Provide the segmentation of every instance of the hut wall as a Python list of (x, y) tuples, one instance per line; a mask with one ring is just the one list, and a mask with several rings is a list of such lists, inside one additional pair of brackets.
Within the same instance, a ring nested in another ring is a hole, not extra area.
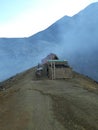
[(49, 67), (48, 74), (49, 78), (52, 79), (61, 79), (68, 78), (72, 78), (73, 74), (72, 73), (72, 69), (70, 68), (55, 68), (55, 71), (53, 68)]
[(72, 78), (72, 70), (69, 68), (56, 68), (55, 73), (55, 78), (58, 79), (63, 78), (61, 79), (68, 78)]
[(72, 78), (73, 76), (72, 68), (65, 68), (65, 78)]

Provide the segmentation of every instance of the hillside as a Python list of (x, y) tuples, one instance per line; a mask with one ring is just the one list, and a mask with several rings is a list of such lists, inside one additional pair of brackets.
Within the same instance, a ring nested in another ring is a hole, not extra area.
[(70, 65), (74, 68), (74, 70), (80, 73), (87, 75), (93, 79), (98, 81), (98, 72), (97, 74), (98, 66), (98, 60), (97, 56), (98, 52), (98, 35), (97, 37), (98, 31), (98, 25), (97, 27), (98, 19), (98, 13), (97, 15), (98, 9), (98, 2), (97, 2), (90, 5), (86, 8), (77, 14), (72, 17), (65, 16), (62, 18), (45, 30), (38, 33), (30, 37), (26, 38), (0, 38), (0, 58), (2, 62), (0, 62), (0, 81), (4, 80), (18, 73), (23, 71), (36, 65), (40, 62), (40, 60), (50, 53), (54, 53), (58, 55), (61, 59), (65, 59), (69, 61)]
[(35, 68), (34, 68), (29, 69), (29, 70), (15, 76), (4, 82), (0, 84), (0, 86), (5, 87), (6, 89), (0, 92), (0, 130), (98, 130), (98, 84), (91, 79), (89, 78), (74, 72), (74, 76), (72, 79), (60, 80), (48, 80), (50, 79), (37, 80), (34, 75), (35, 71)]

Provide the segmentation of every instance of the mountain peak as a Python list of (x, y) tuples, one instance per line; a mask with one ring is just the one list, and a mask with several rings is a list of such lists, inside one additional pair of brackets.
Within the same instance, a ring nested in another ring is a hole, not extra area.
[[(84, 16), (90, 15), (92, 18), (94, 14), (97, 14), (98, 10), (98, 2), (94, 2), (96, 3), (93, 3), (89, 5), (84, 9), (79, 12), (78, 14), (81, 15), (86, 15)], [(77, 14), (76, 13), (76, 15), (77, 15)]]

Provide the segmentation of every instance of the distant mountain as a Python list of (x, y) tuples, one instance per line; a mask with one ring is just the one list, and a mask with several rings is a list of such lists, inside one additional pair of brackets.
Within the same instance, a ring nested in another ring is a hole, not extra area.
[(0, 60), (1, 58), (0, 67), (0, 80), (3, 80), (15, 74), (25, 70), (35, 65), (40, 62), (42, 58), (46, 57), (49, 53), (56, 53), (59, 58), (68, 60), (70, 65), (74, 68), (73, 69), (94, 79), (98, 81), (98, 57), (97, 59), (98, 51), (98, 13), (97, 15), (98, 9), (98, 2), (97, 2), (90, 5), (86, 8), (77, 14), (72, 17), (65, 16), (45, 30), (38, 33), (28, 38), (1, 38), (0, 41)]

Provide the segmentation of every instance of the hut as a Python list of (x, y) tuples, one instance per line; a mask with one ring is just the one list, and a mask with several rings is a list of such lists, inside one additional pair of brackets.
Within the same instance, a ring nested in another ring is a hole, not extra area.
[(53, 80), (54, 79), (61, 79), (72, 78), (73, 74), (72, 72), (72, 68), (69, 66), (67, 61), (63, 60), (59, 60), (59, 58), (54, 54), (52, 53), (50, 54), (46, 57), (43, 59), (42, 60), (40, 66), (38, 65), (36, 72), (36, 76), (39, 78), (44, 78), (46, 77)]
[(72, 74), (73, 76), (72, 72), (72, 68), (69, 66), (67, 61), (63, 60), (48, 60), (47, 65), (47, 72), (49, 79), (53, 79), (51, 80), (56, 79), (61, 79), (72, 78)]

